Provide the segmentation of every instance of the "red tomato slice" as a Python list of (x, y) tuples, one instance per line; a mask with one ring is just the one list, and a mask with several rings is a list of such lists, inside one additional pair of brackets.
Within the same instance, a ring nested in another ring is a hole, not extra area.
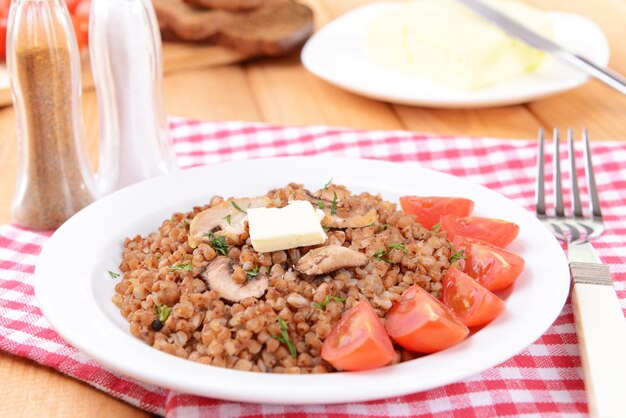
[(492, 292), (501, 290), (511, 285), (521, 273), (525, 263), (523, 258), (513, 253), (481, 240), (457, 235), (454, 239), (452, 244), (455, 250), (459, 251), (463, 249), (463, 254), (465, 258), (458, 261), (458, 268), (477, 281)]
[(5, 60), (6, 58), (6, 48), (7, 38), (6, 40), (7, 32), (7, 19), (3, 17), (0, 17), (0, 60)]
[(321, 354), (322, 358), (338, 369), (352, 371), (376, 368), (387, 364), (394, 358), (394, 349), (392, 343), (375, 311), (367, 300), (362, 300), (345, 313), (326, 338), (323, 344)]
[(474, 201), (465, 198), (455, 197), (443, 197), (431, 196), (427, 197), (413, 196), (404, 196), (400, 198), (400, 204), (404, 213), (416, 215), (416, 220), (426, 228), (431, 229), (439, 222), (440, 216), (447, 214), (453, 214), (459, 216), (469, 216), (474, 208)]
[(447, 231), (449, 240), (453, 240), (455, 236), (460, 235), (467, 237), (479, 239), (500, 247), (505, 247), (513, 241), (517, 236), (519, 232), (519, 226), (512, 222), (496, 219), (480, 217), (459, 217), (451, 214), (443, 215), (440, 221), (442, 230)]
[(385, 327), (390, 337), (400, 345), (409, 350), (422, 353), (430, 353), (442, 350), (452, 346), (464, 339), (470, 331), (462, 322), (458, 320), (450, 309), (418, 285), (414, 285), (405, 291), (398, 302), (392, 308), (387, 317)]
[(480, 326), (490, 322), (498, 316), (503, 310), (505, 306), (503, 301), (497, 296), (466, 274), (453, 267), (451, 267), (443, 278), (442, 299), (445, 305), (450, 308), (463, 323), (469, 327)]

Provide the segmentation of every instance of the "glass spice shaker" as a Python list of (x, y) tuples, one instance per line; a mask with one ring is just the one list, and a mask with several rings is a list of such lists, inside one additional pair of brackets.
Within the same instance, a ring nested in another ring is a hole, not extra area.
[(94, 200), (94, 189), (84, 150), (84, 131), (82, 123), (81, 88), (81, 74), (79, 52), (65, 0), (13, 0), (10, 12), (7, 40), (7, 61), (17, 121), (18, 155), (17, 189), (13, 204), (13, 215), (16, 222), (25, 227), (37, 229), (55, 229), (72, 215)]
[(174, 154), (170, 142), (162, 102), (162, 66), (160, 33), (154, 9), (150, 0), (92, 0), (89, 35), (92, 72), (98, 98), (100, 129), (100, 140), (99, 169), (97, 181), (100, 192), (105, 194), (139, 181), (176, 170)]

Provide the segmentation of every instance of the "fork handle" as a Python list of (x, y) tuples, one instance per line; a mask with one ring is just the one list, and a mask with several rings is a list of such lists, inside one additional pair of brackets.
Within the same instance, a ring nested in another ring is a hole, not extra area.
[(626, 377), (626, 322), (615, 291), (613, 285), (581, 283), (585, 278), (572, 271), (574, 281), (572, 293), (572, 302), (584, 374), (585, 387), (588, 399), (589, 413), (592, 417), (622, 417), (626, 412), (626, 398), (623, 382)]

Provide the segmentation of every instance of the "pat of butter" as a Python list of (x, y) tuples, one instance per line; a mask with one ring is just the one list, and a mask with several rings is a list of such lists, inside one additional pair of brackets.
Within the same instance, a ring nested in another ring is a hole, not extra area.
[[(416, 0), (399, 4), (394, 8), (377, 16), (370, 22), (367, 41), (367, 52), (375, 62), (442, 83), (454, 88), (466, 90), (480, 89), (518, 77), (536, 70), (543, 61), (545, 54), (510, 36), (497, 27), (454, 0)], [(524, 4), (506, 0), (483, 0), (494, 8), (544, 36), (551, 38), (553, 29), (547, 14)]]
[(284, 208), (252, 208), (247, 211), (251, 242), (255, 250), (260, 253), (277, 251), (304, 246), (317, 245), (324, 243), (327, 237), (321, 225), (321, 220), (324, 216), (324, 212), (318, 209), (314, 209), (311, 203), (307, 201), (292, 201)]

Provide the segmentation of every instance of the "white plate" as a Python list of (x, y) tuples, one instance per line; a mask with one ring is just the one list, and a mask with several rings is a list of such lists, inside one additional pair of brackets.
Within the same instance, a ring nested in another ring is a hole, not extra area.
[[(320, 157), (251, 160), (190, 169), (132, 186), (105, 197), (84, 209), (62, 226), (46, 244), (38, 260), (35, 272), (35, 292), (42, 310), (56, 331), (77, 348), (106, 367), (137, 379), (183, 392), (212, 397), (249, 402), (303, 404), (361, 401), (417, 392), (454, 382), (496, 365), (514, 355), (541, 336), (561, 311), (569, 289), (569, 275), (564, 253), (550, 233), (529, 213), (497, 193), (459, 178), (425, 169), (416, 165), (364, 160), (338, 159)], [(492, 323), (453, 348), (408, 362), (367, 372), (314, 375), (279, 375), (245, 372), (203, 365), (160, 352), (129, 334), (127, 322), (111, 301), (115, 283), (107, 274), (107, 270), (118, 270), (123, 238), (153, 231), (175, 211), (186, 211), (209, 200), (212, 195), (233, 196), (256, 196), (295, 180), (314, 190), (325, 183), (331, 175), (335, 183), (347, 185), (352, 190), (380, 193), (387, 199), (394, 201), (405, 194), (468, 196), (476, 202), (475, 214), (505, 218), (521, 225), (520, 236), (510, 248), (524, 257), (527, 265), (506, 301), (506, 311)]]
[[(471, 91), (457, 90), (436, 82), (377, 64), (368, 57), (365, 47), (366, 43), (368, 22), (380, 13), (398, 6), (398, 3), (376, 3), (350, 11), (325, 26), (306, 42), (301, 55), (302, 63), (310, 72), (337, 86), (361, 95), (394, 103), (445, 108), (466, 108), (496, 106), (524, 103), (571, 89), (584, 83), (588, 78), (583, 74), (552, 58), (546, 59), (536, 72), (486, 89)], [(609, 60), (609, 46), (604, 34), (591, 20), (578, 15), (563, 13), (548, 13), (554, 25), (555, 42), (605, 67)]]

